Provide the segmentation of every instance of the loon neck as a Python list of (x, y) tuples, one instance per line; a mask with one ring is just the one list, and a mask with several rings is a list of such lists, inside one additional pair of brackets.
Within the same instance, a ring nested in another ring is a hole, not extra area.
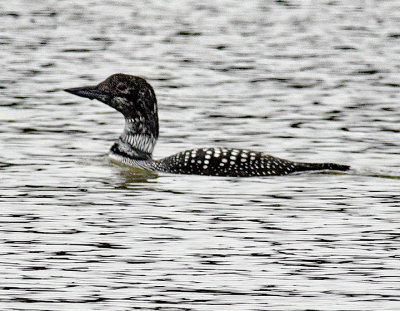
[(158, 128), (156, 130), (146, 126), (146, 122), (140, 118), (125, 118), (125, 127), (123, 132), (120, 136), (117, 142), (118, 147), (119, 151), (123, 153), (127, 156), (134, 159), (151, 159), (152, 153), (154, 149), (158, 136)]

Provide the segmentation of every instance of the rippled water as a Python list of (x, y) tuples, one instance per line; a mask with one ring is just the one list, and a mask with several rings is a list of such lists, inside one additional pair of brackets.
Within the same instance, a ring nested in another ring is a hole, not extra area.
[[(397, 0), (385, 1), (222, 1), (25, 1), (11, 0), (0, 3), (0, 143), (0, 222), (1, 238), (0, 259), (0, 310), (396, 310), (400, 309), (399, 211), (400, 203), (399, 124), (400, 6)], [(123, 121), (119, 114), (101, 103), (77, 98), (61, 91), (65, 88), (97, 83), (116, 71), (145, 76), (154, 87), (158, 97), (161, 134), (155, 153), (157, 158), (189, 148), (208, 146), (244, 147), (299, 161), (328, 161), (349, 164), (354, 169), (346, 174), (309, 174), (264, 178), (227, 178), (169, 175), (146, 175), (109, 163), (107, 151), (122, 129)]]

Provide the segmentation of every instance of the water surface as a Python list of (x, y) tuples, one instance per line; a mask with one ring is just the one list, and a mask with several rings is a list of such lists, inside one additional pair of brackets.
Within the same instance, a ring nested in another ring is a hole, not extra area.
[[(399, 280), (400, 132), (399, 123), (400, 7), (397, 1), (356, 1), (346, 5), (339, 1), (203, 1), (199, 3), (187, 1), (83, 1), (76, 3), (49, 0), (37, 2), (11, 0), (0, 5), (0, 64), (3, 69), (0, 79), (0, 228), (1, 232), (0, 265), (0, 310), (7, 310), (360, 310), (400, 310)], [(314, 173), (270, 178), (226, 178), (136, 173), (108, 162), (107, 151), (124, 126), (119, 114), (101, 103), (78, 98), (61, 91), (65, 88), (97, 83), (116, 71), (143, 76), (154, 86), (159, 102), (160, 138), (155, 151), (156, 158), (186, 149), (207, 146), (248, 148), (299, 161), (328, 161), (349, 164), (353, 169), (347, 174), (326, 174)]]

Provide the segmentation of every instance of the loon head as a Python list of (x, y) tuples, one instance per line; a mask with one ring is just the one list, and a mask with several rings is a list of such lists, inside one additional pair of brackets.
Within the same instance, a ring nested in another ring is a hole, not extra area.
[(112, 107), (123, 114), (125, 118), (144, 117), (153, 117), (157, 115), (157, 100), (153, 89), (149, 83), (143, 78), (136, 76), (119, 73), (110, 76), (105, 80), (97, 85), (65, 89), (65, 91), (75, 95), (91, 99), (96, 99)]
[(65, 91), (75, 95), (91, 99), (96, 99), (110, 106), (123, 114), (127, 122), (136, 123), (137, 127), (143, 129), (143, 132), (151, 132), (156, 138), (158, 135), (158, 123), (157, 100), (152, 86), (143, 78), (136, 76), (119, 73), (110, 76), (102, 82), (94, 86), (89, 86), (65, 89)]

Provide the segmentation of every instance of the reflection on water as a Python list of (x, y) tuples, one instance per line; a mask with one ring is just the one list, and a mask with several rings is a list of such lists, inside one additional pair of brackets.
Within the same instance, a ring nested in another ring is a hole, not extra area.
[[(398, 291), (399, 207), (399, 111), (398, 54), (400, 9), (398, 1), (341, 3), (333, 1), (215, 2), (192, 3), (187, 1), (83, 2), (58, 1), (24, 2), (12, 0), (0, 5), (0, 60), (3, 70), (0, 79), (0, 173), (1, 289), (0, 310), (135, 310), (398, 310), (400, 303)], [(116, 72), (146, 76), (158, 95), (161, 136), (155, 150), (157, 158), (190, 148), (208, 146), (248, 148), (299, 161), (326, 161), (350, 164), (353, 169), (347, 173), (315, 173), (266, 178), (226, 178), (146, 173), (109, 163), (107, 151), (122, 129), (123, 121), (118, 113), (98, 102), (74, 98), (62, 92), (63, 88), (95, 83)]]

